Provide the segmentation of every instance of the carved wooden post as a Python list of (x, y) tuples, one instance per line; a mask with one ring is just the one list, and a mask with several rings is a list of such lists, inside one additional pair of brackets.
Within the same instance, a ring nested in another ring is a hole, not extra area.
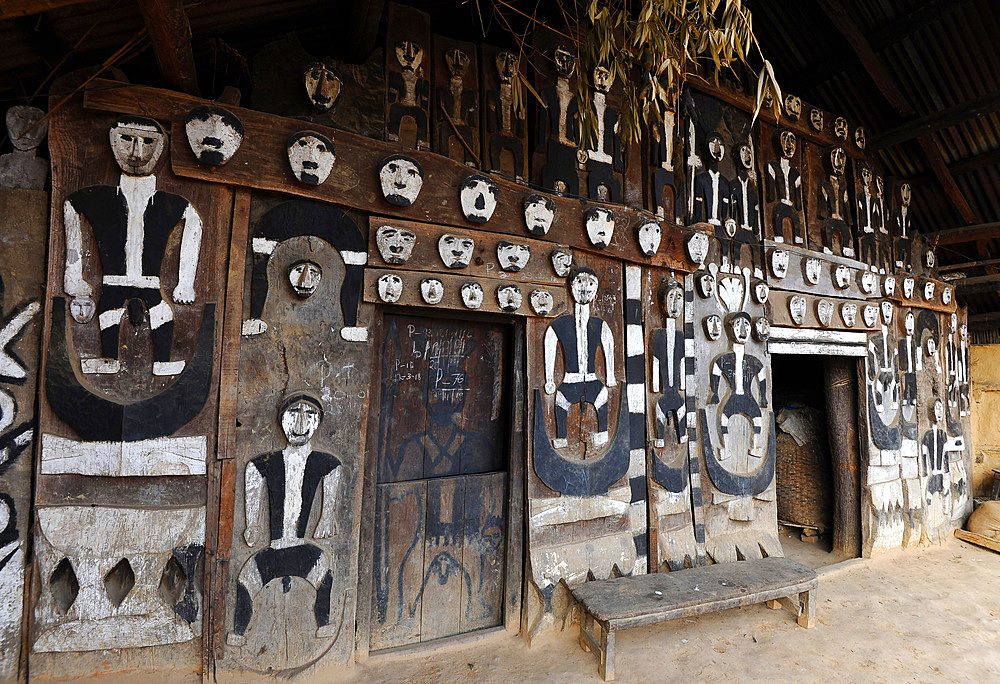
[(856, 383), (854, 358), (830, 356), (824, 359), (824, 378), (827, 412), (827, 422), (834, 476), (835, 506), (833, 542), (833, 551), (858, 556), (861, 548), (859, 451), (856, 421), (856, 399), (853, 388)]

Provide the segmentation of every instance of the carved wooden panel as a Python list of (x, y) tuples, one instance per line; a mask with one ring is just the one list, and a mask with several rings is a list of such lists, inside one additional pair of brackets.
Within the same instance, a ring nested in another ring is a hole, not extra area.
[(527, 120), (527, 92), (519, 80), (526, 72), (526, 60), (520, 59), (518, 53), (483, 44), (480, 48), (482, 76), (482, 125), (483, 138), (481, 168), (521, 182), (526, 182), (528, 177)]
[(572, 42), (543, 26), (533, 35), (534, 55), (532, 62), (535, 88), (545, 106), (535, 106), (535, 136), (532, 161), (532, 183), (543, 189), (573, 196), (586, 196), (586, 185), (581, 185), (581, 157), (578, 153), (581, 140), (580, 134), (579, 113), (582, 105), (577, 96), (577, 79), (581, 77), (582, 65), (578, 63), (578, 51)]
[(806, 168), (807, 159), (803, 152), (801, 143), (792, 129), (773, 127), (762, 123), (759, 136), (760, 153), (763, 182), (761, 186), (763, 198), (762, 220), (766, 237), (770, 240), (804, 248), (821, 249), (821, 245), (811, 245), (808, 241), (805, 207), (809, 201)]
[(415, 9), (391, 2), (388, 8), (386, 38), (386, 139), (405, 149), (431, 149), (431, 81), (434, 70), (434, 62), (431, 52), (430, 15)]
[(432, 146), (435, 152), (473, 167), (481, 167), (480, 138), (480, 98), (478, 52), (475, 44), (435, 35), (432, 42), (433, 52), (429, 65), (433, 78), (433, 88), (431, 102), (434, 141)]
[(892, 242), (889, 231), (890, 220), (886, 212), (891, 209), (890, 199), (887, 195), (882, 172), (868, 160), (853, 160), (853, 187), (856, 234), (858, 247), (857, 258), (879, 273), (885, 273), (892, 267)]
[(803, 141), (803, 165), (806, 171), (804, 195), (808, 228), (808, 244), (812, 250), (853, 259), (857, 258), (854, 228), (856, 224), (857, 211), (853, 204), (850, 184), (847, 151), (841, 146), (821, 146), (809, 141)]

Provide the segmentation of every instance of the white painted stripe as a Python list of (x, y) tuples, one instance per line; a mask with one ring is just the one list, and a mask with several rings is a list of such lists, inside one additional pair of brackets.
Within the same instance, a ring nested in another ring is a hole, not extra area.
[(645, 470), (646, 454), (644, 449), (634, 449), (630, 451), (630, 463), (627, 477), (631, 478), (636, 477), (645, 477)]
[(831, 355), (859, 357), (867, 356), (865, 346), (829, 344), (817, 343), (813, 344), (800, 342), (773, 342), (769, 343), (769, 353), (774, 354), (798, 354)]
[(367, 263), (368, 256), (367, 252), (345, 250), (341, 250), (340, 254), (345, 264), (352, 265), (363, 265)]
[(644, 386), (637, 384), (629, 384), (626, 389), (628, 402), (629, 413), (642, 413), (644, 408), (645, 395)]
[(364, 342), (368, 340), (368, 331), (366, 327), (345, 327), (340, 330), (340, 334), (343, 339), (347, 341)]
[(778, 327), (771, 327), (770, 332), (771, 340), (795, 341), (831, 342), (849, 344), (866, 344), (868, 336), (865, 332), (852, 331)]
[(636, 300), (641, 299), (641, 271), (639, 267), (635, 266), (627, 266), (625, 270), (626, 282), (626, 298)]
[(626, 326), (626, 354), (630, 357), (642, 356), (644, 351), (644, 345), (642, 328), (640, 325), (630, 324)]
[(279, 242), (270, 239), (259, 237), (254, 237), (252, 241), (253, 249), (254, 252), (260, 254), (271, 254)]

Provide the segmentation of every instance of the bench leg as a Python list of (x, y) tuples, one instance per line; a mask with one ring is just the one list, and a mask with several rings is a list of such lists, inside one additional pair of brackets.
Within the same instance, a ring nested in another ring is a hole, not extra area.
[(615, 678), (614, 666), (615, 668), (615, 636), (613, 631), (609, 631), (606, 624), (600, 623), (601, 633), (600, 645), (601, 649), (599, 665), (599, 675), (606, 681), (613, 681)]
[(815, 620), (814, 616), (815, 606), (815, 590), (808, 590), (799, 594), (799, 601), (802, 607), (797, 620), (798, 624), (806, 629), (814, 627)]
[(579, 642), (582, 649), (587, 652), (591, 652), (588, 642), (587, 636), (590, 636), (592, 618), (587, 610), (583, 610), (581, 616)]
[(765, 601), (765, 605), (772, 610), (778, 610), (782, 608), (780, 601), (776, 600), (769, 600)]

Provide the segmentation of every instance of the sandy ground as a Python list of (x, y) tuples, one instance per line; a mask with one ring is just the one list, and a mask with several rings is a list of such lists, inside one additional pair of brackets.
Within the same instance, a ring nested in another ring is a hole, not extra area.
[[(788, 611), (754, 606), (618, 633), (617, 682), (687, 682), (714, 679), (746, 681), (799, 682), (991, 682), (1000, 680), (1000, 556), (953, 538), (945, 546), (891, 553), (872, 560), (854, 560), (819, 568), (817, 626), (809, 631), (797, 626)], [(579, 648), (575, 625), (565, 631), (544, 636), (529, 650), (520, 638), (501, 633), (467, 645), (445, 645), (418, 654), (374, 656), (357, 664), (347, 681), (399, 683), (436, 682), (599, 682), (594, 658)], [(812, 553), (814, 567), (829, 559), (814, 545), (788, 543), (787, 554), (798, 559)]]

